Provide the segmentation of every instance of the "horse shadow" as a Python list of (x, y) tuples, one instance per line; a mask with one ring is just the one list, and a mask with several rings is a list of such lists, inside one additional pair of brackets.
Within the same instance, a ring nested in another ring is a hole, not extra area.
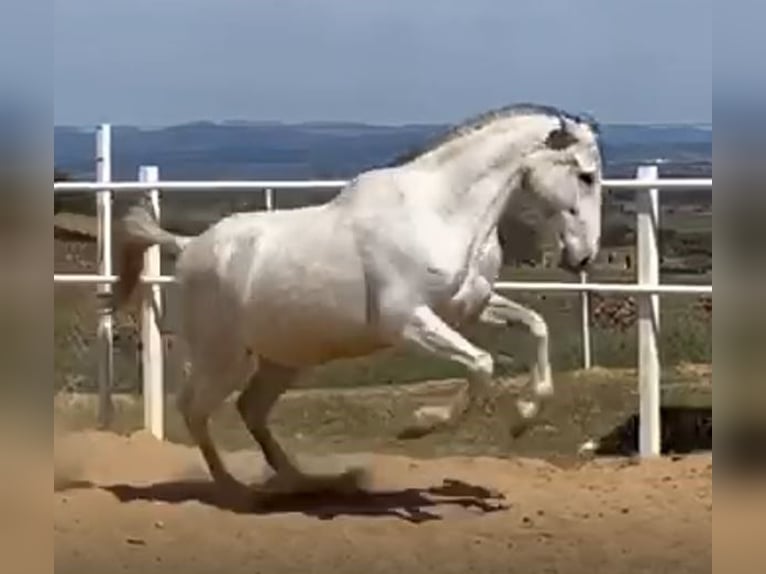
[(113, 494), (121, 503), (143, 501), (182, 504), (188, 502), (196, 502), (239, 514), (266, 515), (284, 513), (298, 513), (322, 520), (330, 520), (340, 516), (373, 517), (394, 517), (416, 524), (444, 519), (437, 508), (451, 507), (459, 508), (485, 514), (507, 510), (509, 506), (505, 503), (503, 494), (486, 488), (447, 478), (441, 485), (424, 488), (410, 488), (380, 491), (357, 490), (349, 493), (319, 492), (288, 494), (254, 494), (246, 503), (226, 501), (220, 495), (211, 481), (197, 480), (181, 480), (157, 483), (144, 486), (121, 484), (96, 487)]

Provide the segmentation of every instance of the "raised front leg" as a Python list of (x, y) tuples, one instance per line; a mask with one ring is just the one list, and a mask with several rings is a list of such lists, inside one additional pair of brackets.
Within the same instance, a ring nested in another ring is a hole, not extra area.
[(417, 308), (401, 333), (402, 339), (409, 345), (434, 356), (460, 363), (468, 369), (468, 378), (469, 386), (467, 395), (462, 395), (458, 404), (446, 407), (423, 407), (415, 412), (415, 424), (402, 432), (401, 437), (408, 438), (425, 435), (439, 427), (458, 422), (464, 414), (488, 395), (494, 369), (494, 363), (490, 354), (474, 345), (449, 326), (426, 305)]
[(539, 413), (539, 401), (553, 395), (554, 389), (552, 380), (549, 353), (549, 337), (547, 325), (543, 318), (536, 312), (520, 304), (510, 300), (496, 293), (492, 293), (488, 304), (480, 316), (480, 321), (487, 324), (495, 324), (506, 325), (513, 322), (526, 325), (536, 340), (536, 359), (531, 372), (531, 379), (532, 387), (536, 400), (532, 401), (520, 399), (517, 403), (521, 416), (525, 419), (531, 419)]

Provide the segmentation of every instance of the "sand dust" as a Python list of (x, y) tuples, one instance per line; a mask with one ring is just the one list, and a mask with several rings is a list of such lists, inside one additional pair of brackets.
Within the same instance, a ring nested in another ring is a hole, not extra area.
[[(347, 457), (369, 465), (371, 482), (366, 494), (349, 496), (308, 495), (268, 499), (248, 508), (231, 509), (220, 505), (195, 448), (156, 441), (142, 432), (129, 437), (85, 431), (67, 436), (58, 441), (54, 523), (56, 573), (63, 574), (138, 572), (229, 573), (445, 573), (586, 573), (651, 572), (696, 573), (712, 571), (712, 456), (702, 455), (637, 464), (622, 460), (590, 462), (578, 468), (560, 469), (546, 462), (529, 459), (508, 460), (485, 457), (453, 457), (427, 460), (367, 453)], [(227, 454), (227, 461), (241, 479), (256, 479), (265, 472), (257, 449)]]

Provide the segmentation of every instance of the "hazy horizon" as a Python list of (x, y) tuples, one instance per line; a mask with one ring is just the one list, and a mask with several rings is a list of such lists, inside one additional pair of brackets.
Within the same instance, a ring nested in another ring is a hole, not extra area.
[[(420, 122), (390, 123), (350, 120), (340, 120), (312, 119), (296, 121), (286, 121), (275, 119), (252, 120), (246, 119), (214, 119), (200, 118), (176, 123), (162, 124), (137, 124), (102, 122), (95, 124), (76, 124), (58, 123), (54, 124), (54, 128), (63, 129), (94, 130), (101, 124), (110, 124), (113, 128), (129, 128), (147, 131), (194, 125), (210, 124), (224, 127), (242, 125), (258, 126), (279, 125), (289, 127), (294, 127), (326, 124), (331, 125), (356, 125), (375, 128), (404, 128), (418, 126), (448, 126), (451, 122)], [(636, 122), (627, 121), (621, 122), (598, 122), (602, 125), (613, 127), (679, 127), (705, 129), (712, 129), (713, 124), (712, 119), (708, 121), (678, 121), (652, 122), (654, 121)]]

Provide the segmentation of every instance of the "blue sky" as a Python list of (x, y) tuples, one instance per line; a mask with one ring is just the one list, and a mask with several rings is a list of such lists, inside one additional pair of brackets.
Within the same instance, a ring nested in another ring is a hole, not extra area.
[(103, 121), (144, 125), (164, 125), (195, 120), (348, 120), (378, 123), (451, 122), (482, 110), (516, 101), (536, 101), (594, 114), (601, 122), (712, 122), (712, 0), (458, 0), (129, 0), (55, 0), (54, 69), (56, 124), (93, 125)]

